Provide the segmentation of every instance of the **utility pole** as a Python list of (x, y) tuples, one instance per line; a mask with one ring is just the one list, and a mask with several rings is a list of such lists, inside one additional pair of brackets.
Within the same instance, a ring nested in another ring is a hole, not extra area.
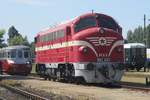
[(144, 30), (143, 39), (145, 43), (146, 47), (147, 46), (147, 42), (146, 31), (146, 15), (144, 13)]
[[(146, 46), (147, 48), (147, 41), (146, 28), (146, 15), (144, 13), (144, 30), (143, 39)], [(144, 72), (146, 72), (146, 66), (144, 66)], [(148, 79), (146, 76), (146, 81), (147, 83)]]

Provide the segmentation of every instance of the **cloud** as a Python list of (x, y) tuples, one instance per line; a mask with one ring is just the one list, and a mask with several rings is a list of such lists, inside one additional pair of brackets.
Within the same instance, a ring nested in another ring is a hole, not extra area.
[(26, 5), (35, 6), (48, 6), (49, 5), (49, 1), (48, 3), (49, 0), (10, 0), (12, 1), (16, 1), (14, 2)]

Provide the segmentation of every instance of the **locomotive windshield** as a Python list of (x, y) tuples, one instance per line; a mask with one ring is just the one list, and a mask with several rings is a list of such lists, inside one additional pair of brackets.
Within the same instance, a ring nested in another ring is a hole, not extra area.
[(74, 28), (75, 32), (78, 32), (82, 30), (88, 28), (97, 26), (96, 25), (96, 20), (94, 16), (89, 16), (91, 17), (82, 18), (75, 24)]
[(117, 23), (111, 18), (104, 16), (100, 15), (102, 16), (98, 16), (97, 20), (98, 19), (99, 26), (104, 28), (113, 29), (111, 30), (118, 31), (119, 30), (118, 27)]

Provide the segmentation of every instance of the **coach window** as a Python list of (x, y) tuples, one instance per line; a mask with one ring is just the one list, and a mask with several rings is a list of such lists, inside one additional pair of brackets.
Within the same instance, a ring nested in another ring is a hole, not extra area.
[(18, 58), (22, 58), (22, 51), (20, 50), (18, 50)]
[(76, 23), (74, 27), (75, 32), (78, 32), (82, 30), (88, 28), (97, 26), (96, 25), (96, 20), (94, 16), (90, 16), (90, 17), (83, 18), (79, 20), (80, 21)]
[(129, 61), (130, 59), (130, 49), (126, 48), (128, 49), (125, 49), (125, 59), (126, 57), (125, 61)]

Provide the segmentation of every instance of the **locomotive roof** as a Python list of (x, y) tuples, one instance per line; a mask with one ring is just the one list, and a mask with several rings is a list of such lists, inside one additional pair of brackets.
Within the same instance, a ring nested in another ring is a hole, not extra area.
[(124, 44), (124, 48), (145, 48), (146, 46), (144, 44), (140, 43), (126, 43), (128, 44)]
[(10, 46), (2, 48), (0, 50), (13, 49), (18, 49), (29, 48), (28, 46), (21, 45), (17, 45), (15, 46)]
[[(108, 17), (113, 19), (113, 18), (105, 14), (99, 13), (86, 13), (84, 14), (83, 14), (79, 16), (77, 16), (69, 20), (62, 22), (59, 24), (54, 25), (54, 27), (50, 27), (45, 29), (47, 30), (43, 30), (39, 32), (38, 33), (36, 36), (36, 37), (42, 35), (43, 35), (50, 32), (56, 31), (62, 29), (66, 28), (64, 27), (68, 25), (69, 26), (74, 23), (81, 18), (86, 16), (95, 15), (100, 15)], [(116, 20), (115, 22), (117, 23)]]

